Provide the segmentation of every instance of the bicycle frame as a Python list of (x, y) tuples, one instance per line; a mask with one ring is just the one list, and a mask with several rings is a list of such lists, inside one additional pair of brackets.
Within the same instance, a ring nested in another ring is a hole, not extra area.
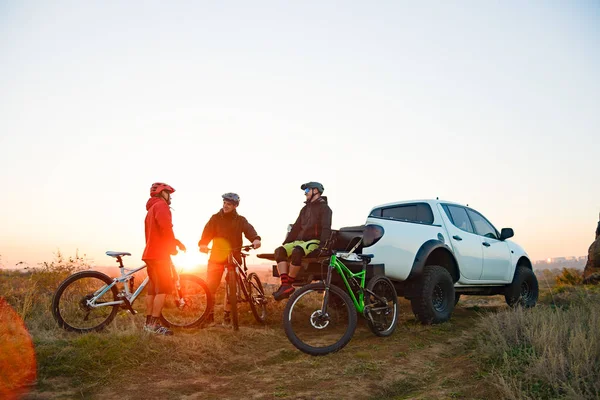
[(244, 277), (247, 277), (246, 273), (247, 269), (246, 264), (246, 255), (243, 254), (245, 253), (241, 253), (242, 261), (242, 263), (239, 263), (235, 257), (233, 257), (230, 253), (229, 257), (228, 264), (227, 266), (231, 266), (235, 267), (236, 271), (236, 274), (241, 275)]
[[(342, 262), (338, 260), (337, 254), (333, 254), (330, 259), (325, 283), (326, 287), (326, 291), (323, 304), (323, 311), (325, 314), (326, 310), (325, 305), (328, 303), (329, 289), (331, 282), (332, 274), (332, 270), (335, 270), (340, 275), (353, 302), (355, 307), (359, 313), (363, 313), (365, 308), (364, 297), (364, 292), (366, 277), (366, 264), (363, 264), (363, 268), (361, 272), (354, 273), (347, 268)], [(360, 278), (360, 289), (358, 293), (358, 300), (354, 293), (348, 280), (355, 278)]]
[(107, 302), (96, 304), (96, 300), (102, 296), (118, 283), (123, 283), (125, 294), (125, 298), (129, 303), (129, 305), (133, 304), (136, 299), (145, 287), (149, 281), (149, 276), (146, 277), (139, 286), (134, 293), (131, 293), (129, 289), (129, 285), (124, 284), (134, 277), (133, 274), (147, 267), (143, 266), (132, 270), (124, 268), (125, 267), (120, 268), (121, 276), (119, 277), (113, 278), (113, 282), (109, 285), (104, 286), (93, 293), (93, 297), (87, 301), (87, 305), (92, 308), (95, 308), (107, 306), (121, 305), (125, 304), (125, 300), (122, 300)]

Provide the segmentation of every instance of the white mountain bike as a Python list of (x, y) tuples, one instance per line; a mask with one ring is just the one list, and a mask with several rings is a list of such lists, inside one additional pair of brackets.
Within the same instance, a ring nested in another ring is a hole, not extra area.
[[(99, 331), (111, 323), (120, 309), (127, 310), (134, 314), (133, 304), (149, 281), (147, 276), (136, 289), (134, 274), (144, 269), (146, 265), (133, 269), (126, 269), (123, 264), (122, 257), (131, 255), (130, 253), (107, 251), (107, 255), (115, 258), (119, 264), (120, 276), (113, 279), (100, 271), (81, 271), (70, 276), (61, 283), (53, 296), (52, 305), (52, 313), (59, 326), (67, 330), (81, 333), (93, 331)], [(188, 328), (197, 326), (202, 323), (212, 308), (213, 300), (207, 285), (201, 278), (188, 274), (179, 274), (172, 265), (171, 271), (174, 282), (174, 291), (168, 294), (160, 317), (162, 324), (168, 327), (177, 327)], [(122, 290), (118, 287), (122, 283)]]

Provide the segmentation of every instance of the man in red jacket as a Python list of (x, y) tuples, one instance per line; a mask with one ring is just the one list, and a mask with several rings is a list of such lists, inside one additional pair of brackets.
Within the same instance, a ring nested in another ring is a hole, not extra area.
[(169, 206), (171, 202), (171, 194), (176, 190), (167, 184), (158, 182), (151, 185), (150, 198), (146, 204), (147, 214), (145, 220), (145, 230), (146, 246), (142, 258), (146, 264), (149, 280), (146, 297), (146, 304), (147, 312), (144, 330), (153, 333), (164, 335), (173, 335), (172, 331), (160, 324), (159, 319), (165, 301), (166, 295), (171, 293), (173, 289), (173, 279), (171, 273), (172, 264), (171, 255), (177, 255), (177, 248), (182, 251), (186, 250), (185, 246), (174, 237), (171, 211)]

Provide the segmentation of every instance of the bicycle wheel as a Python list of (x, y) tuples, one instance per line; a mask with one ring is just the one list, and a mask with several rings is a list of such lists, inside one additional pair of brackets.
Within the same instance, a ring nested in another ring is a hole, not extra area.
[(253, 314), (257, 322), (261, 323), (265, 323), (267, 314), (266, 304), (267, 300), (264, 293), (264, 289), (262, 284), (257, 274), (253, 272), (249, 274), (246, 282), (246, 286), (248, 293), (248, 299)]
[(351, 339), (356, 328), (357, 320), (355, 307), (347, 293), (335, 285), (330, 285), (328, 305), (326, 316), (321, 313), (325, 291), (325, 285), (322, 281), (303, 286), (290, 297), (283, 312), (283, 322), (285, 333), (292, 344), (301, 351), (311, 355), (324, 355), (338, 351), (344, 347)]
[(237, 306), (237, 276), (235, 268), (228, 268), (227, 273), (226, 292), (227, 296), (227, 300), (230, 305), (230, 309), (232, 326), (235, 331), (239, 330), (239, 318)]
[[(383, 337), (390, 336), (394, 331), (397, 325), (398, 319), (398, 301), (397, 294), (392, 282), (386, 276), (375, 276), (369, 280), (365, 294), (365, 315), (369, 328), (375, 335)], [(378, 299), (374, 294), (380, 297)]]
[(196, 276), (182, 273), (179, 277), (180, 286), (178, 292), (174, 291), (166, 297), (160, 318), (162, 323), (166, 326), (189, 328), (197, 326), (204, 321), (212, 307), (213, 299), (205, 282), (200, 278)]
[(105, 274), (95, 271), (83, 271), (74, 274), (63, 281), (59, 286), (53, 297), (51, 307), (53, 315), (59, 326), (65, 330), (83, 333), (91, 331), (100, 331), (113, 320), (119, 309), (119, 305), (103, 306), (103, 303), (117, 301), (118, 288), (114, 285), (95, 301), (95, 307), (86, 303), (103, 289), (112, 284), (113, 280)]

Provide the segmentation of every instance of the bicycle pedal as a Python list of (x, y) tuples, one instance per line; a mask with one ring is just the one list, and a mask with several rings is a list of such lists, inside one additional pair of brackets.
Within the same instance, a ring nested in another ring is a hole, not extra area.
[(122, 306), (122, 307), (131, 312), (132, 315), (136, 315), (137, 313), (137, 311), (132, 308), (131, 304), (127, 298), (125, 297), (122, 298), (122, 299), (124, 303)]

